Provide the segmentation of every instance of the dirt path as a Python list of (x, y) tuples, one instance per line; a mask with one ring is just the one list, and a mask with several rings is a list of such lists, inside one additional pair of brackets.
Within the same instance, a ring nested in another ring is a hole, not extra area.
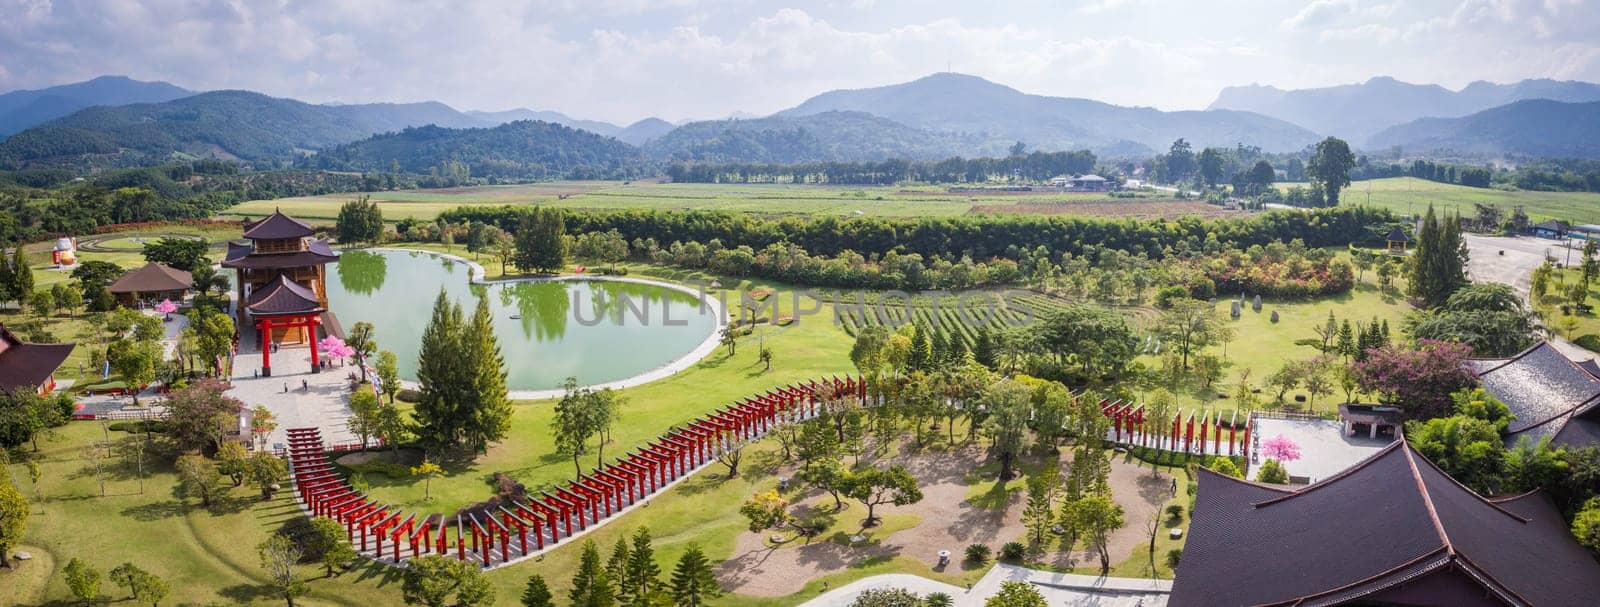
[[(852, 548), (819, 537), (804, 545), (769, 549), (763, 541), (771, 532), (739, 534), (732, 556), (716, 569), (723, 588), (744, 595), (764, 597), (785, 596), (801, 590), (808, 581), (868, 561), (904, 556), (923, 560), (933, 567), (939, 550), (950, 550), (958, 568), (966, 545), (980, 542), (996, 550), (1004, 543), (1020, 539), (1025, 531), (1021, 520), (1025, 491), (1012, 491), (1004, 508), (981, 509), (965, 501), (969, 486), (963, 477), (984, 464), (984, 450), (974, 447), (954, 453), (932, 453), (900, 458), (893, 462), (906, 466), (923, 484), (924, 500), (911, 506), (879, 506), (879, 514), (912, 514), (921, 518), (921, 525), (893, 533), (874, 544)], [(1112, 535), (1109, 548), (1113, 561), (1124, 559), (1147, 540), (1143, 525), (1170, 495), (1171, 479), (1169, 475), (1152, 476), (1149, 470), (1114, 458), (1110, 479), (1114, 500), (1125, 508), (1125, 527)], [(1091, 564), (1097, 557), (1081, 550), (1053, 555), (1057, 565)], [(853, 523), (864, 515), (864, 509), (854, 502), (840, 517)], [(809, 491), (794, 502), (809, 504), (826, 495)], [(1063, 450), (1062, 469), (1071, 457)]]

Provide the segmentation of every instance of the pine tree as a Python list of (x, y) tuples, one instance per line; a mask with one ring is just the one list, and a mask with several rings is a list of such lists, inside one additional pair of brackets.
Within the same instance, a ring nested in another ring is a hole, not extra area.
[(479, 298), (476, 310), (460, 341), (462, 345), (462, 363), (469, 366), (462, 371), (472, 374), (467, 379), (468, 386), (464, 393), (463, 412), (469, 414), (463, 437), (467, 446), (477, 453), (486, 453), (488, 444), (504, 438), (509, 429), (512, 410), (508, 395), (504, 362), (494, 333), (487, 298)]
[(925, 371), (931, 370), (932, 354), (932, 345), (926, 330), (920, 322), (913, 326), (912, 345), (907, 361), (907, 366), (910, 370)]
[(32, 294), (34, 285), (34, 279), (27, 256), (21, 247), (17, 248), (11, 259), (12, 263), (9, 294), (17, 303), (20, 308)]
[(1345, 319), (1339, 328), (1336, 350), (1348, 360), (1356, 355), (1357, 351), (1357, 345), (1356, 336), (1352, 325), (1348, 319)]
[(641, 527), (633, 534), (633, 545), (627, 561), (625, 573), (626, 586), (622, 593), (629, 597), (627, 604), (636, 607), (650, 607), (661, 593), (660, 584), (661, 571), (655, 560), (649, 528)]
[(631, 554), (626, 536), (619, 536), (607, 561), (605, 568), (606, 574), (613, 584), (616, 601), (620, 605), (630, 605), (632, 585), (628, 576), (628, 566)]
[(929, 334), (930, 345), (928, 363), (929, 370), (940, 368), (944, 366), (949, 359), (949, 351), (951, 346), (946, 332), (935, 329), (930, 329)]
[(553, 600), (553, 595), (543, 577), (539, 575), (532, 575), (528, 580), (525, 590), (521, 597), (521, 603), (523, 607), (555, 607)]
[(431, 318), (423, 334), (418, 363), (417, 375), (421, 390), (421, 398), (413, 412), (418, 424), (418, 435), (423, 442), (433, 448), (445, 448), (458, 445), (462, 437), (462, 425), (467, 417), (460, 408), (466, 400), (465, 387), (460, 380), (463, 374), (463, 360), (460, 336), (463, 321), (460, 307), (450, 301), (442, 288), (435, 302)]
[(677, 607), (705, 607), (710, 599), (720, 596), (722, 592), (716, 581), (708, 561), (701, 549), (696, 545), (691, 544), (674, 569), (671, 580), (672, 584), (671, 597)]
[(1412, 255), (1407, 294), (1431, 307), (1441, 305), (1455, 291), (1469, 283), (1465, 273), (1467, 250), (1461, 234), (1458, 217), (1449, 215), (1440, 220), (1430, 205), (1419, 230), (1417, 246)]
[(997, 364), (997, 355), (995, 349), (994, 336), (986, 325), (980, 329), (976, 337), (972, 352), (974, 360), (979, 364), (991, 369), (995, 368)]
[(1046, 538), (1054, 519), (1052, 499), (1052, 491), (1047, 481), (1042, 475), (1030, 477), (1027, 487), (1028, 495), (1027, 502), (1022, 515), (1031, 542), (1035, 544), (1042, 544)]
[(615, 601), (611, 581), (602, 564), (598, 548), (593, 541), (589, 540), (583, 546), (579, 568), (574, 577), (570, 597), (573, 607), (614, 607)]

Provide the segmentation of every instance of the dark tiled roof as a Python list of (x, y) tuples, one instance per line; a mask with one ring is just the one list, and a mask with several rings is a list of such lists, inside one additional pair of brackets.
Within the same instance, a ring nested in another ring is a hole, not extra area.
[(306, 250), (286, 253), (272, 253), (254, 254), (251, 245), (230, 242), (228, 252), (221, 265), (226, 268), (265, 269), (275, 269), (301, 267), (326, 264), (337, 260), (337, 256), (325, 240), (313, 240), (308, 243)]
[(307, 288), (298, 284), (284, 276), (279, 276), (278, 279), (252, 293), (246, 307), (253, 315), (262, 316), (311, 313), (323, 311), (320, 301), (314, 292)]
[(1441, 587), (1467, 579), (1509, 604), (1581, 605), (1600, 581), (1600, 566), (1567, 532), (1563, 520), (1548, 499), (1536, 494), (1495, 504), (1448, 478), (1402, 440), (1344, 472), (1292, 493), (1202, 471), (1189, 535), (1171, 595), (1172, 605), (1329, 605), (1371, 600), (1428, 581)]
[(1565, 231), (1568, 229), (1567, 225), (1562, 222), (1555, 220), (1546, 220), (1535, 225), (1534, 227), (1537, 228), (1555, 231)]
[(1480, 380), (1485, 390), (1504, 402), (1516, 417), (1506, 431), (1513, 434), (1529, 431), (1554, 433), (1559, 431), (1559, 423), (1550, 428), (1536, 429), (1555, 422), (1576, 408), (1600, 397), (1600, 380), (1567, 358), (1547, 342), (1541, 342), (1512, 357), (1501, 359), (1470, 359), (1465, 364)]
[(175, 269), (157, 262), (151, 262), (138, 269), (126, 273), (107, 287), (111, 293), (153, 292), (186, 290), (192, 287), (192, 273)]
[(45, 382), (74, 349), (75, 345), (71, 343), (57, 344), (36, 344), (24, 342), (12, 334), (4, 325), (0, 323), (0, 338), (6, 345), (4, 352), (0, 352), (0, 389), (8, 392), (21, 388), (34, 389)]
[(1390, 231), (1386, 237), (1386, 241), (1393, 241), (1410, 242), (1410, 237), (1399, 227), (1395, 227)]
[(275, 209), (275, 212), (259, 221), (246, 225), (243, 236), (249, 239), (285, 239), (309, 236), (314, 232), (313, 228), (308, 224), (283, 214)]

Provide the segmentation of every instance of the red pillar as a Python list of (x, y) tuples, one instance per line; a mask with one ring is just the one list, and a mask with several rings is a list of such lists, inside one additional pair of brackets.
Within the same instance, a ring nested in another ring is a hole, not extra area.
[(318, 323), (318, 319), (314, 318), (305, 319), (302, 324), (307, 331), (308, 339), (310, 345), (311, 355), (312, 372), (316, 373), (320, 371), (320, 364), (316, 336), (316, 327)]
[(273, 326), (270, 318), (263, 318), (257, 324), (257, 328), (261, 334), (260, 343), (263, 359), (261, 376), (270, 378), (271, 374), (270, 354), (271, 356), (272, 343), (271, 339)]

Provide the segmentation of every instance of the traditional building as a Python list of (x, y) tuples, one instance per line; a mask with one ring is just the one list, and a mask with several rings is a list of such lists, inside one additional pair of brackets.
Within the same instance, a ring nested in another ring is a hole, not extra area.
[(1600, 564), (1570, 535), (1564, 520), (1548, 497), (1539, 491), (1498, 499), (1485, 499), (1447, 476), (1401, 440), (1344, 472), (1299, 490), (1248, 482), (1201, 469), (1192, 527), (1178, 567), (1169, 604), (1183, 607), (1292, 605), (1305, 607), (1338, 605), (1435, 606), (1576, 606), (1594, 604), (1596, 588), (1600, 588)]
[[(237, 276), (239, 327), (254, 327), (255, 346), (263, 353), (262, 376), (271, 376), (271, 355), (275, 347), (281, 345), (305, 345), (311, 349), (312, 373), (320, 369), (316, 342), (324, 335), (342, 336), (338, 323), (328, 309), (326, 290), (326, 264), (336, 261), (337, 256), (326, 241), (312, 238), (313, 230), (310, 225), (275, 211), (272, 215), (253, 223), (246, 224), (243, 236), (251, 242), (244, 244), (230, 242), (222, 266), (236, 270)], [(247, 345), (250, 340), (241, 339), (241, 345)]]
[(1392, 229), (1385, 237), (1387, 251), (1393, 253), (1405, 253), (1411, 240), (1408, 234), (1401, 228), (1397, 226)]
[(10, 393), (20, 390), (33, 390), (41, 394), (49, 393), (56, 388), (53, 374), (74, 349), (75, 344), (38, 344), (25, 342), (14, 335), (0, 322), (0, 390)]
[(1485, 391), (1504, 402), (1515, 416), (1504, 433), (1507, 445), (1513, 445), (1524, 437), (1533, 442), (1549, 437), (1553, 445), (1589, 446), (1600, 443), (1600, 377), (1569, 359), (1548, 342), (1541, 342), (1509, 358), (1468, 359), (1464, 364), (1480, 381)]
[(138, 269), (126, 273), (108, 286), (107, 290), (114, 295), (119, 305), (132, 306), (141, 301), (160, 301), (164, 299), (179, 301), (183, 300), (192, 288), (193, 282), (191, 273), (176, 269), (158, 262), (151, 262)]

